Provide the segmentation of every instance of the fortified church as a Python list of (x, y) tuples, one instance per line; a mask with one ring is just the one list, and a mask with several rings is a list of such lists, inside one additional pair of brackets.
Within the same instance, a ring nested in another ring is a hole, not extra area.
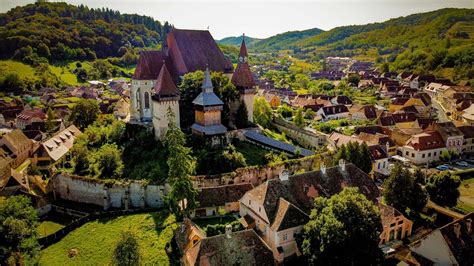
[(193, 100), (193, 106), (187, 107), (195, 109), (195, 122), (191, 127), (193, 134), (205, 136), (215, 136), (225, 134), (227, 129), (221, 122), (221, 112), (224, 104), (214, 93), (210, 75), (210, 71), (221, 72), (230, 77), (232, 82), (240, 92), (240, 100), (246, 105), (249, 119), (252, 123), (253, 105), (253, 100), (256, 92), (255, 85), (248, 62), (248, 55), (244, 40), (240, 49), (238, 64), (234, 72), (233, 64), (224, 55), (211, 35), (209, 31), (173, 29), (163, 38), (162, 51), (145, 51), (141, 52), (135, 72), (132, 78), (130, 112), (132, 123), (152, 124), (156, 138), (162, 138), (166, 132), (168, 124), (167, 113), (168, 107), (172, 110), (176, 119), (175, 123), (180, 126), (179, 103), (179, 94), (177, 86), (185, 74), (199, 70), (206, 71), (201, 93)]

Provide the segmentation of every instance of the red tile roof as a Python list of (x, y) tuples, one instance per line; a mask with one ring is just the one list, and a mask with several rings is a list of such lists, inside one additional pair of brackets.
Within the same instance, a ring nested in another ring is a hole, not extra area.
[(413, 148), (414, 150), (421, 151), (435, 149), (437, 149), (445, 147), (445, 144), (442, 137), (441, 136), (438, 131), (428, 131), (413, 136), (408, 140), (406, 145)]
[(156, 95), (163, 96), (175, 96), (179, 93), (178, 92), (177, 88), (166, 66), (166, 64), (163, 64), (154, 87), (154, 91)]
[(167, 35), (167, 40), (169, 48), (169, 54), (176, 68), (178, 75), (181, 75), (198, 70), (205, 70), (207, 65), (211, 71), (229, 73), (234, 69), (231, 63), (224, 55), (211, 35), (209, 31), (205, 30), (192, 30), (174, 29)]
[(239, 62), (234, 73), (232, 77), (232, 82), (237, 88), (241, 87), (246, 88), (250, 88), (256, 85), (255, 84), (250, 68), (247, 62)]
[(141, 51), (139, 58), (138, 63), (133, 76), (134, 79), (143, 80), (153, 80), (157, 78), (160, 70), (163, 64), (165, 57), (162, 51)]

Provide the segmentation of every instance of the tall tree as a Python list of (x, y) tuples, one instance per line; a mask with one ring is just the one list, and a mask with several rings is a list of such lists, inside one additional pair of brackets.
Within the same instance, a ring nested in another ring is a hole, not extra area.
[(85, 128), (92, 124), (97, 118), (100, 112), (98, 103), (94, 100), (90, 99), (80, 99), (75, 105), (72, 109), (70, 120), (73, 124), (77, 126), (81, 129)]
[(449, 171), (444, 171), (432, 175), (428, 178), (426, 188), (430, 196), (431, 200), (436, 203), (443, 206), (448, 206), (450, 207), (455, 206), (460, 195), (458, 188), (460, 186), (461, 182), (460, 178), (456, 175), (451, 174)]
[(254, 121), (258, 124), (259, 124), (264, 127), (269, 127), (272, 120), (272, 110), (270, 105), (266, 100), (264, 97), (256, 97), (254, 100), (254, 115), (253, 113)]
[(102, 145), (95, 155), (96, 159), (96, 163), (95, 164), (99, 177), (104, 179), (111, 178), (120, 178), (122, 175), (124, 167), (121, 157), (121, 152), (116, 144), (107, 144)]
[(136, 266), (140, 265), (140, 253), (139, 246), (136, 235), (131, 231), (122, 232), (121, 237), (115, 248), (114, 253), (114, 265), (121, 266)]
[(336, 154), (333, 161), (337, 162), (342, 159), (346, 160), (348, 162), (352, 163), (365, 172), (370, 173), (372, 169), (372, 165), (371, 154), (367, 144), (363, 143), (362, 145), (357, 142), (350, 142), (346, 145), (341, 145)]
[(380, 216), (379, 212), (376, 206), (364, 196), (358, 192), (358, 188), (345, 188), (342, 192), (329, 198), (319, 197), (315, 199), (314, 207), (310, 215), (310, 221), (304, 226), (303, 233), (303, 242), (302, 247), (303, 253), (307, 256), (311, 263), (319, 265), (375, 265), (381, 262), (382, 255), (378, 246), (379, 238), (382, 228)]
[(13, 197), (6, 198), (0, 197), (0, 261), (9, 265), (22, 265), (29, 264), (34, 265), (37, 261), (40, 249), (37, 240), (37, 219), (38, 221), (36, 210), (32, 207), (30, 199), (24, 196), (11, 196)]
[(409, 213), (415, 215), (421, 211), (427, 202), (427, 194), (420, 183), (422, 178), (421, 176), (421, 172), (417, 172), (413, 175), (410, 171), (399, 164), (396, 164), (393, 168), (389, 176), (385, 181), (383, 185), (384, 189), (383, 192), (383, 196), (386, 203), (400, 211), (406, 214)]
[(249, 123), (248, 118), (248, 111), (244, 102), (241, 101), (235, 115), (235, 124), (238, 129), (244, 128), (248, 127)]
[(301, 107), (297, 109), (293, 118), (293, 121), (296, 126), (302, 128), (305, 126), (304, 114), (303, 113), (304, 109)]
[(196, 165), (196, 159), (191, 154), (191, 149), (185, 146), (185, 135), (175, 123), (175, 115), (169, 107), (167, 112), (168, 126), (164, 141), (169, 154), (167, 162), (169, 168), (168, 179), (171, 189), (168, 195), (170, 206), (176, 214), (180, 214), (185, 217), (189, 215), (189, 211), (196, 207), (196, 203), (195, 199), (197, 192), (194, 188), (191, 179), (191, 175), (194, 173)]

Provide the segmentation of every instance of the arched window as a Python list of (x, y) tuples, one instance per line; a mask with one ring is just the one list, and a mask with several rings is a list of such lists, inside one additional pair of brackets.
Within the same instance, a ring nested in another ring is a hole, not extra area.
[(140, 107), (140, 95), (139, 90), (137, 90), (136, 95), (136, 101), (135, 99), (136, 108), (139, 109)]
[(145, 91), (144, 98), (145, 109), (149, 109), (149, 94), (150, 93), (146, 92)]

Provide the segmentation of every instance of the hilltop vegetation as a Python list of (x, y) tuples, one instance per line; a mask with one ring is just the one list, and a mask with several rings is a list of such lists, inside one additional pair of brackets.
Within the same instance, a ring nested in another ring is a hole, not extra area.
[(256, 43), (262, 40), (263, 39), (254, 38), (246, 36), (245, 37), (241, 36), (236, 36), (238, 37), (227, 37), (217, 41), (220, 44), (238, 46), (240, 46), (243, 38), (245, 38), (245, 40), (247, 47), (253, 47), (255, 44)]
[(155, 47), (160, 41), (160, 31), (170, 26), (166, 23), (164, 25), (150, 17), (135, 15), (121, 14), (117, 11), (106, 9), (92, 9), (82, 5), (76, 6), (63, 3), (52, 3), (42, 2), (14, 8), (6, 13), (0, 15), (0, 58), (14, 58), (28, 61), (47, 60), (59, 61), (68, 60), (93, 60), (97, 58), (121, 57), (128, 53), (133, 53), (133, 48)]
[(317, 28), (310, 29), (301, 31), (291, 31), (279, 34), (260, 41), (255, 44), (255, 49), (261, 51), (269, 51), (279, 49), (286, 49), (294, 47), (296, 43), (309, 37), (313, 36), (317, 36), (325, 31)]

